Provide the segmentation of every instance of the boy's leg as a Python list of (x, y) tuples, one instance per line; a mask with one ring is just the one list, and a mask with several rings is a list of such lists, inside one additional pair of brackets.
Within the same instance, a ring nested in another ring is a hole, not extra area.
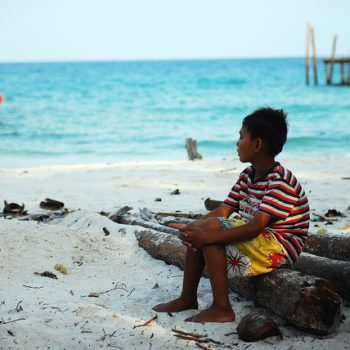
[(189, 309), (198, 309), (197, 295), (197, 291), (199, 282), (203, 271), (204, 265), (204, 259), (203, 254), (201, 250), (195, 251), (187, 247), (185, 262), (184, 274), (182, 291), (180, 297), (174, 300), (167, 303), (160, 304), (154, 307), (153, 310), (159, 312), (177, 312)]
[(213, 300), (212, 304), (209, 308), (190, 318), (186, 319), (186, 321), (195, 322), (231, 322), (235, 320), (235, 314), (230, 304), (228, 296), (228, 287), (227, 264), (225, 249), (224, 245), (210, 245), (203, 248), (202, 250), (210, 280), (213, 294)]

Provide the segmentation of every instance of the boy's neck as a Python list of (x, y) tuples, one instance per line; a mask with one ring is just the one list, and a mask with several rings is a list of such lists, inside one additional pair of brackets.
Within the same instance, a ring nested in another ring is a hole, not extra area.
[(275, 159), (273, 158), (262, 158), (264, 159), (255, 160), (257, 161), (252, 162), (252, 166), (253, 166), (255, 170), (254, 179), (255, 180), (259, 179), (263, 177), (274, 167), (275, 163)]

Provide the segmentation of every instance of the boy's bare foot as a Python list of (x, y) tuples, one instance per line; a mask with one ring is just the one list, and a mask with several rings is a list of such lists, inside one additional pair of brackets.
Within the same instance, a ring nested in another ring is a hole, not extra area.
[(235, 319), (235, 314), (231, 307), (226, 308), (228, 309), (223, 309), (212, 305), (212, 306), (196, 315), (186, 319), (185, 321), (190, 322), (204, 323), (207, 322), (217, 322), (221, 323), (228, 322), (233, 322)]
[(198, 309), (198, 305), (197, 301), (189, 301), (180, 297), (180, 298), (174, 300), (167, 303), (160, 304), (155, 306), (152, 310), (159, 312), (178, 312), (190, 309)]

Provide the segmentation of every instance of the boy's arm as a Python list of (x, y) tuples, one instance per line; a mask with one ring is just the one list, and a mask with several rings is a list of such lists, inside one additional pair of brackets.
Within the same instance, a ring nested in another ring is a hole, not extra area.
[(234, 212), (233, 208), (223, 204), (222, 204), (217, 208), (211, 211), (205, 215), (194, 221), (190, 224), (186, 225), (187, 224), (180, 224), (176, 223), (170, 227), (173, 227), (182, 230), (188, 229), (190, 225), (191, 226), (200, 224), (201, 221), (205, 221), (206, 219), (211, 218), (223, 217), (227, 218)]
[(200, 220), (204, 220), (211, 217), (223, 217), (228, 218), (234, 211), (234, 209), (233, 208), (228, 206), (229, 205), (221, 204), (219, 207), (211, 211), (199, 219)]
[(238, 227), (229, 229), (220, 226), (220, 223), (218, 219), (214, 217), (209, 217), (195, 225), (189, 225), (180, 236), (182, 240), (189, 243), (195, 247), (199, 248), (206, 245), (217, 244), (224, 244), (249, 240), (259, 235), (269, 223), (271, 219), (269, 215), (259, 212), (258, 212), (252, 220), (248, 223)]
[[(178, 224), (176, 227), (172, 226), (173, 227), (179, 229), (183, 232), (187, 232), (191, 230), (195, 227), (199, 227), (205, 225), (207, 221), (217, 220), (218, 217), (223, 217), (227, 218), (234, 212), (233, 208), (223, 204), (222, 203), (219, 207), (208, 213), (202, 217), (198, 219), (192, 223), (188, 225), (184, 225), (180, 228)], [(182, 241), (183, 244), (188, 247), (193, 247), (193, 244), (189, 241), (183, 239), (184, 233), (180, 233), (179, 238), (183, 240)]]

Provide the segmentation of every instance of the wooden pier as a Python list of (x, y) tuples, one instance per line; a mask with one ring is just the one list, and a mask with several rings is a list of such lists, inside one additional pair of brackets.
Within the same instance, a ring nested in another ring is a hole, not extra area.
[(336, 65), (340, 65), (340, 85), (350, 85), (350, 57), (336, 58), (338, 57), (332, 57), (330, 58), (323, 59), (323, 61), (325, 66), (326, 82), (327, 85), (332, 85), (333, 83), (333, 78), (334, 66)]
[[(350, 57), (336, 57), (337, 34), (335, 35), (333, 40), (331, 57), (323, 59), (325, 69), (326, 85), (333, 85), (333, 79), (334, 68), (336, 65), (340, 65), (340, 82), (334, 84), (350, 86)], [(309, 85), (310, 81), (310, 64), (311, 58), (310, 51), (312, 50), (313, 67), (313, 71), (314, 85), (318, 85), (318, 81), (317, 60), (315, 40), (314, 30), (311, 24), (307, 24), (306, 41), (305, 73), (306, 85)]]

